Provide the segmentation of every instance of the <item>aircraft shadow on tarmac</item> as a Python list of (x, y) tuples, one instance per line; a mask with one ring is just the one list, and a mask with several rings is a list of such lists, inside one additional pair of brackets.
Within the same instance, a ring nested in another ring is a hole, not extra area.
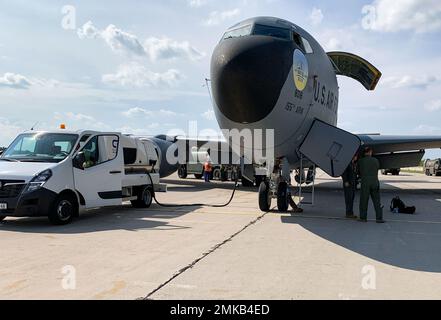
[[(401, 268), (418, 271), (441, 273), (441, 214), (441, 203), (436, 203), (434, 193), (440, 193), (440, 189), (410, 190), (394, 189), (382, 191), (382, 201), (385, 206), (384, 217), (388, 222), (384, 224), (376, 224), (374, 219), (367, 223), (361, 223), (356, 221), (344, 219), (344, 197), (339, 183), (335, 182), (323, 183), (317, 186), (317, 202), (315, 207), (305, 206), (305, 214), (280, 217), (283, 223), (295, 224), (330, 242), (371, 259), (390, 265)], [(418, 207), (417, 215), (400, 215), (392, 214), (389, 210), (389, 204), (392, 198), (397, 195), (401, 195), (406, 198), (417, 203), (409, 203)], [(367, 218), (375, 219), (371, 203)], [(354, 209), (358, 212), (358, 201), (359, 193), (357, 193)]]
[(163, 210), (157, 204), (152, 204), (151, 208), (147, 209), (134, 209), (130, 206), (113, 207), (94, 210), (84, 213), (70, 224), (65, 226), (51, 226), (46, 218), (25, 218), (14, 220), (5, 220), (0, 227), (0, 231), (12, 231), (21, 233), (62, 234), (83, 234), (97, 232), (120, 230), (134, 231), (150, 229), (159, 231), (163, 231), (183, 229), (189, 229), (187, 227), (170, 224), (165, 221), (158, 221), (155, 219), (170, 219), (180, 217), (197, 209), (200, 207), (177, 208), (173, 209)]

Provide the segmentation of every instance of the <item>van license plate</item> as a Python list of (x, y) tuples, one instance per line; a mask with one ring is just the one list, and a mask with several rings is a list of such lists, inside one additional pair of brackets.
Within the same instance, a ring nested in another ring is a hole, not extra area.
[(7, 203), (0, 203), (0, 210), (7, 210), (8, 208), (8, 207)]

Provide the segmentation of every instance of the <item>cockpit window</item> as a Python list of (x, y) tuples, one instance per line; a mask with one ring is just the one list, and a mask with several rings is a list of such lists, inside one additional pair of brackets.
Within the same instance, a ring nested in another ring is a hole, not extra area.
[(256, 35), (261, 35), (274, 37), (283, 39), (287, 40), (291, 40), (291, 33), (289, 29), (280, 28), (256, 24), (254, 28), (253, 34)]
[(303, 46), (305, 50), (306, 53), (309, 54), (313, 53), (313, 50), (309, 42), (309, 41), (302, 37)]
[(226, 32), (223, 38), (224, 40), (227, 39), (241, 37), (250, 35), (252, 30), (252, 25), (248, 25), (246, 26), (229, 31)]

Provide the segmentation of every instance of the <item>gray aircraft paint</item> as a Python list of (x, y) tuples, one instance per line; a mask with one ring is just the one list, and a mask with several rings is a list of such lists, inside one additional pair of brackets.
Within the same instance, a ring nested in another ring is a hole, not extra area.
[[(225, 117), (214, 100), (214, 107), (216, 116), (221, 129), (275, 129), (275, 137), (274, 146), (267, 146), (267, 148), (274, 147), (276, 158), (287, 157), (293, 167), (297, 167), (298, 157), (296, 151), (304, 139), (314, 120), (318, 119), (334, 126), (337, 124), (338, 104), (338, 82), (332, 64), (322, 47), (309, 33), (297, 26), (291, 24), (291, 29), (309, 42), (314, 52), (309, 54), (304, 54), (308, 63), (308, 80), (305, 88), (301, 93), (303, 98), (295, 97), (299, 91), (296, 87), (294, 79), (294, 68), (291, 64), (290, 70), (275, 106), (269, 115), (262, 120), (252, 123), (241, 123), (232, 121)], [(245, 25), (252, 22), (257, 23), (268, 24), (269, 18), (255, 18), (235, 26)], [(329, 93), (333, 94), (332, 108), (327, 108)], [(314, 89), (318, 94), (318, 99), (314, 99)], [(222, 40), (225, 41), (236, 41), (238, 38)]]

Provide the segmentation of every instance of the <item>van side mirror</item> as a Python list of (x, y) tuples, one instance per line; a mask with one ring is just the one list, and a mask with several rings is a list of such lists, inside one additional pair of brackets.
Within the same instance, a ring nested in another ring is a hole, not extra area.
[(86, 162), (86, 158), (85, 157), (84, 152), (79, 152), (75, 157), (73, 160), (73, 167), (82, 170), (84, 170), (84, 163)]

